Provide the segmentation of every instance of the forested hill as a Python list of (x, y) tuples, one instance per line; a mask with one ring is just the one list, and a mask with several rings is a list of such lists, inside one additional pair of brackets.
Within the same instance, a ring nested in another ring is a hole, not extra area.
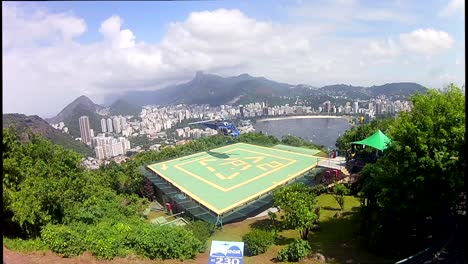
[(40, 135), (54, 143), (62, 146), (65, 148), (73, 150), (83, 155), (88, 156), (92, 155), (93, 153), (92, 149), (91, 149), (84, 144), (80, 142), (73, 139), (72, 136), (62, 132), (54, 128), (48, 123), (44, 120), (36, 115), (28, 116), (21, 114), (3, 114), (3, 120), (2, 125), (4, 129), (10, 126), (13, 126), (19, 134), (22, 141), (28, 141), (29, 137), (27, 131), (29, 130)]
[(377, 86), (365, 87), (342, 84), (327, 85), (319, 88), (301, 84), (297, 85), (282, 83), (267, 79), (263, 77), (255, 77), (248, 74), (242, 74), (238, 76), (222, 77), (217, 75), (198, 72), (193, 79), (188, 82), (181, 84), (168, 86), (158, 90), (134, 91), (130, 91), (119, 97), (135, 106), (141, 106), (153, 104), (160, 104), (161, 105), (182, 103), (189, 104), (208, 104), (212, 105), (229, 104), (245, 104), (255, 102), (267, 102), (272, 103), (279, 101), (282, 103), (290, 103), (284, 98), (292, 98), (310, 96), (342, 96), (351, 100), (358, 99), (367, 99), (381, 95), (398, 99), (406, 98), (416, 93), (424, 93), (427, 89), (419, 84), (407, 82), (397, 83), (390, 83)]

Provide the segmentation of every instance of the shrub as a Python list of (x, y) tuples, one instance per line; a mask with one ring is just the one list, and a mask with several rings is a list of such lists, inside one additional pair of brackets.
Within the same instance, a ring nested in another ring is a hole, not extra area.
[(246, 249), (249, 255), (253, 256), (256, 255), (266, 252), (266, 251), (270, 246), (274, 244), (276, 236), (275, 232), (273, 231), (268, 231), (257, 229), (255, 229), (243, 236), (242, 240), (244, 241)]
[(70, 226), (60, 225), (47, 225), (41, 232), (41, 236), (43, 240), (52, 251), (60, 254), (65, 257), (77, 256), (82, 254), (86, 250), (85, 245), (83, 238), (83, 233), (78, 232), (76, 228), (71, 228)]
[[(210, 236), (213, 234), (214, 230), (214, 225), (204, 221), (197, 220), (189, 225), (186, 226), (187, 229), (192, 231), (193, 235), (201, 242), (206, 246), (206, 243)], [(203, 248), (206, 249), (206, 248), (207, 247)]]
[(39, 238), (30, 239), (26, 240), (23, 240), (19, 238), (15, 238), (13, 239), (4, 237), (3, 240), (5, 246), (9, 249), (16, 251), (24, 252), (31, 251), (44, 251), (48, 250), (48, 246), (47, 245), (44, 241)]
[(151, 224), (144, 224), (139, 229), (132, 233), (127, 242), (132, 246), (136, 253), (147, 257), (151, 259), (180, 259), (182, 260), (196, 257), (194, 256), (203, 250), (203, 244), (194, 236), (192, 232), (183, 227), (171, 226), (155, 226)]
[(320, 196), (319, 195), (326, 192), (326, 187), (322, 184), (318, 184), (311, 187), (311, 190), (316, 196)]
[(308, 242), (304, 240), (300, 239), (296, 239), (296, 240), (281, 250), (279, 252), (277, 257), (279, 261), (283, 262), (285, 261), (296, 262), (304, 258), (310, 254), (311, 250), (311, 248)]
[(132, 226), (126, 223), (113, 223), (110, 221), (103, 221), (94, 226), (90, 226), (86, 233), (86, 238), (85, 238), (87, 249), (91, 251), (92, 254), (98, 258), (105, 259), (112, 259), (118, 256), (124, 257), (129, 249), (126, 245), (126, 239), (132, 231)]

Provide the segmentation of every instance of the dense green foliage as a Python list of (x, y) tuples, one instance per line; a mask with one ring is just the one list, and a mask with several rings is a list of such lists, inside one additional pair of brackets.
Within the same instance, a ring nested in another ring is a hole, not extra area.
[[(20, 143), (17, 135), (11, 129), (3, 129), (3, 209), (5, 213), (2, 220), (4, 226), (8, 228), (6, 236), (13, 237), (33, 238), (31, 243), (13, 239), (10, 243), (13, 247), (34, 249), (46, 247), (66, 257), (79, 255), (86, 250), (100, 258), (112, 259), (117, 256), (124, 256), (131, 252), (142, 254), (151, 258), (177, 258), (184, 259), (192, 257), (202, 249), (202, 243), (193, 235), (192, 231), (180, 227), (158, 226), (143, 222), (140, 218), (139, 213), (147, 203), (146, 199), (139, 198), (135, 193), (139, 192), (140, 176), (135, 165), (130, 163), (123, 166), (113, 163), (94, 171), (85, 170), (80, 164), (80, 155), (52, 144), (43, 138), (35, 136), (28, 143)], [(160, 245), (169, 245), (171, 249), (166, 249)]]
[[(366, 165), (362, 171), (362, 184), (361, 193), (363, 200), (363, 231), (371, 246), (377, 249), (390, 251), (394, 254), (407, 254), (424, 247), (433, 240), (444, 237), (455, 227), (452, 207), (456, 205), (464, 186), (465, 146), (465, 96), (456, 86), (449, 86), (445, 91), (430, 90), (426, 93), (413, 96), (411, 100), (414, 108), (409, 112), (402, 112), (397, 118), (384, 121), (380, 126), (359, 126), (356, 131), (348, 133), (338, 140), (337, 145), (344, 146), (355, 139), (353, 135), (359, 134), (358, 129), (372, 133), (378, 127), (393, 140), (394, 144), (373, 164)], [(392, 247), (385, 247), (391, 243)]]
[(312, 192), (311, 188), (303, 183), (295, 183), (290, 185), (284, 186), (277, 189), (273, 192), (273, 202), (276, 207), (278, 207), (285, 212), (284, 217), (284, 222), (287, 227), (295, 229), (299, 231), (302, 239), (307, 240), (309, 232), (317, 218), (317, 214), (315, 212), (316, 197), (314, 192)]
[(199, 220), (197, 220), (186, 226), (187, 229), (192, 231), (193, 235), (204, 245), (206, 246), (208, 239), (214, 232), (215, 225), (211, 224), (211, 223)]
[[(165, 149), (140, 153), (128, 161), (122, 164), (111, 163), (93, 171), (85, 169), (81, 164), (81, 156), (74, 152), (53, 144), (37, 135), (32, 135), (29, 142), (21, 143), (15, 131), (8, 129), (3, 129), (3, 210), (2, 225), (7, 231), (6, 236), (11, 237), (8, 244), (14, 248), (31, 250), (48, 248), (66, 257), (76, 256), (85, 251), (89, 251), (98, 258), (111, 259), (118, 256), (125, 256), (132, 252), (151, 258), (172, 258), (185, 259), (194, 257), (197, 253), (206, 249), (206, 242), (213, 231), (213, 227), (203, 222), (196, 222), (186, 227), (159, 226), (147, 223), (140, 219), (140, 213), (149, 201), (139, 196), (151, 198), (155, 191), (144, 187), (142, 165), (195, 153), (238, 142), (254, 143), (266, 146), (274, 145), (279, 142), (276, 138), (256, 133), (243, 134), (237, 140), (231, 137), (217, 136), (196, 140), (184, 145)], [(29, 240), (21, 240), (17, 238), (26, 238)]]
[(51, 250), (55, 252), (60, 254), (65, 257), (69, 257), (81, 255), (86, 249), (83, 235), (77, 230), (76, 226), (58, 225), (47, 225), (42, 231), (41, 237)]
[(204, 246), (200, 241), (193, 236), (192, 232), (182, 227), (163, 226), (155, 227), (148, 224), (139, 228), (129, 239), (129, 243), (131, 243), (136, 252), (151, 259), (169, 259), (173, 258), (182, 259), (186, 259), (193, 258), (199, 252), (203, 250)]
[(299, 239), (296, 239), (296, 240), (278, 252), (278, 253), (277, 257), (280, 262), (290, 261), (288, 262), (297, 262), (302, 259), (306, 257), (310, 254), (311, 250), (311, 248), (308, 241)]
[(269, 247), (274, 244), (276, 237), (276, 232), (273, 230), (269, 231), (260, 229), (254, 229), (242, 237), (242, 241), (245, 243), (245, 247), (249, 255), (252, 256), (260, 254), (266, 252)]
[(13, 238), (3, 237), (3, 244), (8, 248), (13, 250), (22, 252), (35, 251), (44, 251), (48, 250), (48, 247), (46, 243), (40, 238), (30, 239), (24, 240), (20, 238)]

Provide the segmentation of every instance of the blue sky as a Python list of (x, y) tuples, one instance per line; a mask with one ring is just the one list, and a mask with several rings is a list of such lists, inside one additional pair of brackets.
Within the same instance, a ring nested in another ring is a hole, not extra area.
[(158, 89), (170, 84), (184, 82), (193, 78), (194, 73), (199, 70), (224, 76), (246, 73), (292, 84), (304, 83), (317, 86), (339, 83), (358, 85), (379, 85), (390, 82), (417, 82), (427, 87), (440, 88), (450, 83), (463, 84), (465, 79), (465, 55), (464, 0), (438, 0), (426, 1), (404, 0), (378, 1), (340, 0), (298, 1), (169, 1), (89, 2), (85, 1), (63, 2), (2, 2), (4, 73), (4, 112), (15, 112), (53, 116), (75, 98), (83, 94), (100, 103), (110, 94), (117, 94), (130, 90), (143, 90)]

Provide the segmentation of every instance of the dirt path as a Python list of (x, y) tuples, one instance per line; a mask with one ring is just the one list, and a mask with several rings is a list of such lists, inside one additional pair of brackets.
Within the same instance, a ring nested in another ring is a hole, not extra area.
[[(12, 251), (3, 246), (3, 263), (6, 264), (86, 264), (128, 264), (154, 264), (159, 263), (170, 264), (183, 263), (178, 260), (168, 260), (162, 261), (145, 259), (141, 259), (136, 256), (131, 256), (124, 258), (116, 258), (112, 260), (96, 260), (88, 251), (78, 257), (68, 258), (64, 258), (50, 251), (42, 253), (25, 253)], [(189, 264), (202, 263), (208, 263), (209, 254), (207, 252), (197, 255), (196, 260), (187, 260), (183, 262)]]

